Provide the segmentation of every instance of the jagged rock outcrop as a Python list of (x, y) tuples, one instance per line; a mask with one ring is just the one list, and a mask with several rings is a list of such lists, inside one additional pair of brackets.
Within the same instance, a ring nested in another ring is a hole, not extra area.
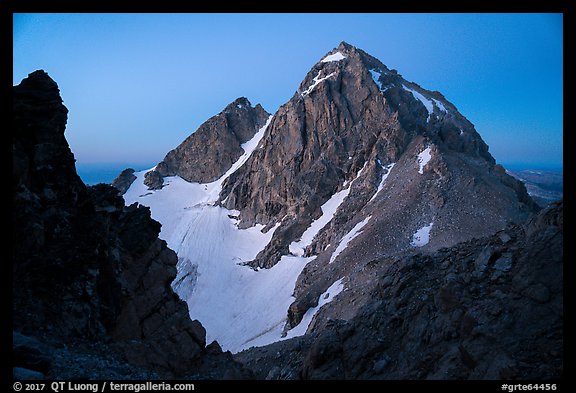
[[(116, 351), (131, 365), (151, 369), (162, 376), (205, 375), (212, 378), (249, 376), (226, 354), (217, 351), (217, 346), (206, 347), (205, 331), (198, 321), (189, 320), (187, 305), (172, 291), (170, 284), (176, 275), (177, 256), (158, 236), (161, 224), (151, 219), (148, 207), (134, 205), (126, 207), (116, 188), (103, 184), (87, 188), (76, 174), (73, 155), (64, 136), (67, 114), (56, 84), (43, 70), (32, 73), (14, 88), (13, 125), (13, 253), (12, 257), (13, 307), (16, 353), (25, 354), (15, 359), (15, 375), (24, 375), (29, 370), (55, 376), (46, 365), (57, 361), (39, 350), (23, 352), (21, 342), (45, 341), (48, 347), (68, 342), (81, 346), (95, 343)], [(208, 369), (206, 365), (217, 358), (221, 368)], [(34, 358), (43, 359), (40, 367), (34, 367)], [(22, 335), (33, 337), (26, 341)]]
[(208, 183), (217, 179), (225, 173), (244, 152), (241, 145), (249, 140), (263, 126), (270, 115), (258, 103), (254, 108), (246, 97), (240, 97), (230, 104), (220, 113), (212, 117), (203, 124), (177, 147), (169, 152), (153, 171), (147, 172), (145, 184), (151, 189), (158, 189), (162, 187), (163, 177), (176, 175), (190, 182)]
[[(345, 302), (331, 304), (315, 317), (313, 334), (242, 352), (235, 357), (250, 367), (259, 379), (522, 379), (536, 380), (558, 378), (563, 375), (563, 201), (552, 204), (524, 224), (513, 224), (487, 238), (472, 240), (428, 254), (418, 253), (401, 257), (386, 257), (372, 260), (358, 267), (357, 274), (350, 277), (347, 286), (356, 288), (359, 283), (365, 290), (364, 296), (358, 290)], [(355, 317), (346, 319), (346, 305), (359, 300), (362, 295), (368, 299)]]
[(163, 186), (163, 177), (160, 173), (155, 170), (151, 170), (145, 174), (144, 183), (144, 184), (148, 186), (148, 189), (153, 190), (161, 189)]
[(341, 43), (311, 69), (292, 98), (275, 113), (259, 148), (243, 166), (228, 178), (221, 193), (221, 202), (226, 208), (240, 210), (240, 226), (246, 228), (258, 223), (270, 226), (280, 223), (271, 243), (250, 265), (257, 267), (270, 267), (277, 263), (282, 255), (287, 255), (290, 242), (297, 240), (312, 221), (321, 215), (320, 206), (337, 192), (349, 187), (351, 196), (347, 203), (347, 210), (336, 216), (306, 253), (313, 254), (336, 242), (356, 224), (372, 212), (367, 204), (376, 193), (386, 166), (394, 164), (384, 189), (372, 204), (380, 213), (373, 217), (380, 227), (387, 227), (397, 238), (379, 239), (378, 253), (396, 252), (409, 248), (413, 232), (434, 220), (435, 235), (426, 248), (434, 249), (488, 234), (506, 225), (509, 220), (523, 220), (536, 206), (527, 194), (523, 184), (499, 170), (485, 143), (469, 121), (438, 92), (431, 92), (403, 79), (399, 74), (365, 52), (346, 43)]
[(127, 168), (121, 172), (118, 176), (111, 184), (114, 188), (118, 189), (120, 195), (123, 195), (129, 188), (136, 178), (134, 174), (135, 170), (131, 168)]

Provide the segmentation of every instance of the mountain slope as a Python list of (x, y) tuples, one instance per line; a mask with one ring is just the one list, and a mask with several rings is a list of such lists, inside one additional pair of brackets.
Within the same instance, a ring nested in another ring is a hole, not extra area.
[(136, 202), (150, 207), (152, 216), (163, 224), (160, 235), (178, 255), (178, 276), (172, 286), (188, 304), (192, 318), (198, 318), (206, 328), (208, 337), (218, 339), (224, 348), (234, 352), (325, 329), (314, 321), (337, 313), (339, 319), (352, 320), (370, 300), (375, 280), (363, 282), (362, 272), (369, 261), (435, 251), (466, 241), (491, 235), (512, 221), (521, 222), (537, 209), (521, 182), (506, 174), (490, 155), (487, 146), (469, 121), (438, 92), (430, 92), (405, 79), (365, 52), (343, 42), (325, 56), (308, 73), (291, 99), (276, 112), (252, 139), (243, 145), (244, 153), (217, 179), (187, 182), (178, 176), (165, 176), (163, 189), (149, 190), (145, 183), (146, 171), (135, 174), (137, 178), (124, 196), (128, 204)]
[(164, 178), (164, 188), (150, 191), (144, 183), (147, 170), (135, 173), (137, 178), (124, 195), (127, 204), (136, 202), (150, 207), (153, 218), (163, 223), (160, 235), (178, 255), (178, 274), (172, 285), (181, 298), (187, 301), (191, 316), (201, 319), (206, 328), (208, 341), (217, 339), (224, 349), (236, 352), (246, 347), (262, 333), (276, 328), (281, 330), (286, 320), (286, 311), (292, 300), (292, 293), (296, 279), (307, 261), (298, 259), (294, 264), (280, 265), (273, 269), (257, 271), (242, 265), (256, 257), (269, 241), (275, 229), (262, 233), (262, 224), (246, 229), (237, 228), (237, 212), (216, 205), (223, 181), (243, 164), (257, 147), (268, 124), (269, 120), (251, 140), (243, 144), (244, 153), (220, 179), (210, 183), (189, 183), (177, 176)]
[[(541, 380), (562, 377), (563, 365), (563, 201), (552, 204), (522, 225), (512, 224), (492, 236), (466, 242), (428, 254), (418, 253), (401, 257), (385, 257), (368, 261), (355, 279), (363, 284), (369, 298), (354, 318), (342, 318), (348, 303), (341, 303), (338, 310), (320, 312), (315, 320), (314, 332), (307, 336), (241, 352), (234, 356), (253, 370), (257, 379), (444, 379)], [(345, 286), (355, 288), (349, 281)]]

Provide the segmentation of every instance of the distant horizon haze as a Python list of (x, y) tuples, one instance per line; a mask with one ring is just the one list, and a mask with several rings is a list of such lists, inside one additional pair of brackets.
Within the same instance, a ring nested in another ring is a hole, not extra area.
[[(136, 172), (153, 168), (160, 160), (157, 162), (106, 162), (97, 163), (93, 162), (89, 163), (76, 163), (76, 169), (83, 182), (88, 185), (92, 185), (100, 183), (105, 183), (109, 184), (119, 175), (122, 170), (130, 168), (134, 169)], [(514, 171), (529, 170), (538, 170), (554, 172), (563, 172), (563, 167), (525, 163), (512, 163), (508, 164), (502, 163), (498, 163), (504, 166), (505, 169)]]

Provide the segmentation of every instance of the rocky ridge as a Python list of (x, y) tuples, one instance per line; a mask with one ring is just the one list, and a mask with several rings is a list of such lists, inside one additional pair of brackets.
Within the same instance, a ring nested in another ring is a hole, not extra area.
[[(115, 188), (103, 184), (87, 188), (76, 174), (73, 155), (64, 136), (68, 112), (62, 101), (57, 85), (43, 70), (32, 73), (13, 89), (13, 249), (12, 258), (14, 337), (15, 375), (33, 372), (53, 378), (66, 378), (64, 363), (85, 369), (86, 364), (95, 364), (92, 376), (106, 375), (105, 365), (116, 364), (125, 369), (125, 377), (154, 374), (162, 378), (191, 375), (208, 378), (242, 378), (250, 375), (215, 343), (206, 346), (204, 329), (199, 322), (190, 320), (186, 304), (172, 291), (170, 284), (176, 275), (177, 256), (158, 236), (160, 224), (150, 218), (150, 209), (134, 204), (127, 207)], [(55, 350), (72, 345), (70, 350)], [(71, 359), (65, 355), (73, 353), (75, 357)]]
[(208, 183), (217, 179), (225, 173), (244, 152), (241, 145), (251, 139), (254, 135), (265, 123), (269, 115), (258, 103), (254, 108), (246, 97), (241, 97), (228, 105), (223, 111), (206, 121), (177, 147), (169, 152), (161, 162), (151, 171), (147, 173), (145, 183), (151, 189), (158, 189), (162, 187), (164, 177), (176, 175), (190, 182)]
[(129, 188), (136, 178), (134, 174), (135, 170), (131, 168), (126, 168), (128, 169), (123, 170), (111, 184), (114, 188), (118, 189), (120, 195), (124, 194)]

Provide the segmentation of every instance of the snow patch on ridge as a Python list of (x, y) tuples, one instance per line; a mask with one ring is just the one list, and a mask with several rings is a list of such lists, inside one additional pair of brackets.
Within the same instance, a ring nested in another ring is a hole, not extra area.
[[(347, 180), (343, 183), (343, 187), (348, 187), (358, 179), (361, 175), (366, 167), (368, 163), (368, 161), (366, 161), (363, 166), (358, 172), (355, 178), (351, 180), (352, 181)], [(349, 157), (350, 160), (353, 157)]]
[[(379, 80), (380, 77), (383, 72), (380, 71), (376, 69), (371, 69), (369, 71), (375, 83), (380, 89), (380, 90), (384, 92), (390, 88), (389, 86), (385, 87), (384, 88), (382, 84)], [(386, 74), (386, 72), (383, 73)]]
[(314, 83), (300, 94), (303, 97), (310, 94), (317, 85), (321, 82), (329, 78), (334, 75), (335, 75), (335, 72), (330, 73), (329, 75), (323, 78), (320, 78), (321, 72), (323, 71), (319, 70), (317, 75), (313, 79)]
[(345, 58), (347, 58), (339, 51), (335, 53), (327, 56), (323, 59), (320, 61), (323, 63), (330, 62), (339, 61)]
[(429, 243), (430, 233), (431, 230), (433, 225), (433, 221), (430, 224), (419, 229), (414, 233), (412, 238), (411, 245), (411, 246), (416, 247), (422, 247), (427, 244)]
[(448, 111), (445, 107), (442, 102), (436, 99), (432, 98), (431, 98), (435, 105), (443, 112), (447, 113)]
[(411, 92), (413, 96), (421, 102), (426, 108), (428, 112), (427, 122), (429, 122), (431, 116), (434, 110), (434, 106), (437, 106), (440, 111), (447, 112), (447, 110), (440, 100), (432, 98), (428, 98), (423, 95), (419, 92), (406, 86), (406, 85), (402, 84), (402, 87), (407, 91)]
[(361, 233), (362, 233), (362, 228), (367, 224), (371, 217), (371, 215), (362, 221), (356, 224), (353, 229), (344, 236), (342, 238), (339, 244), (336, 249), (333, 253), (330, 259), (329, 263), (332, 263), (338, 256), (348, 245), (351, 241)]
[(307, 310), (299, 324), (295, 327), (288, 331), (287, 336), (283, 339), (288, 339), (290, 338), (304, 335), (308, 329), (314, 317), (321, 308), (325, 305), (329, 303), (338, 295), (344, 290), (344, 285), (342, 282), (344, 278), (341, 278), (336, 281), (323, 293), (319, 297), (317, 306), (311, 308)]
[(427, 98), (417, 91), (407, 87), (407, 86), (403, 84), (403, 88), (408, 91), (425, 106), (428, 112), (428, 116), (427, 121), (428, 122), (430, 118), (430, 116), (433, 112), (433, 105), (432, 101)]
[(302, 235), (299, 241), (292, 242), (289, 246), (289, 250), (293, 255), (300, 256), (304, 255), (305, 248), (311, 244), (315, 236), (331, 221), (339, 207), (350, 192), (350, 188), (346, 188), (336, 193), (326, 202), (321, 206), (322, 214), (318, 219), (314, 220)]
[(372, 201), (378, 194), (383, 188), (385, 184), (385, 182), (387, 178), (390, 174), (393, 167), (394, 167), (395, 163), (387, 164), (389, 165), (383, 166), (380, 161), (379, 159), (378, 161), (379, 163), (384, 170), (381, 180), (376, 191), (369, 201), (368, 202), (368, 203)]
[(420, 153), (418, 155), (419, 173), (423, 175), (423, 168), (427, 165), (431, 158), (431, 151), (430, 147), (428, 147)]

